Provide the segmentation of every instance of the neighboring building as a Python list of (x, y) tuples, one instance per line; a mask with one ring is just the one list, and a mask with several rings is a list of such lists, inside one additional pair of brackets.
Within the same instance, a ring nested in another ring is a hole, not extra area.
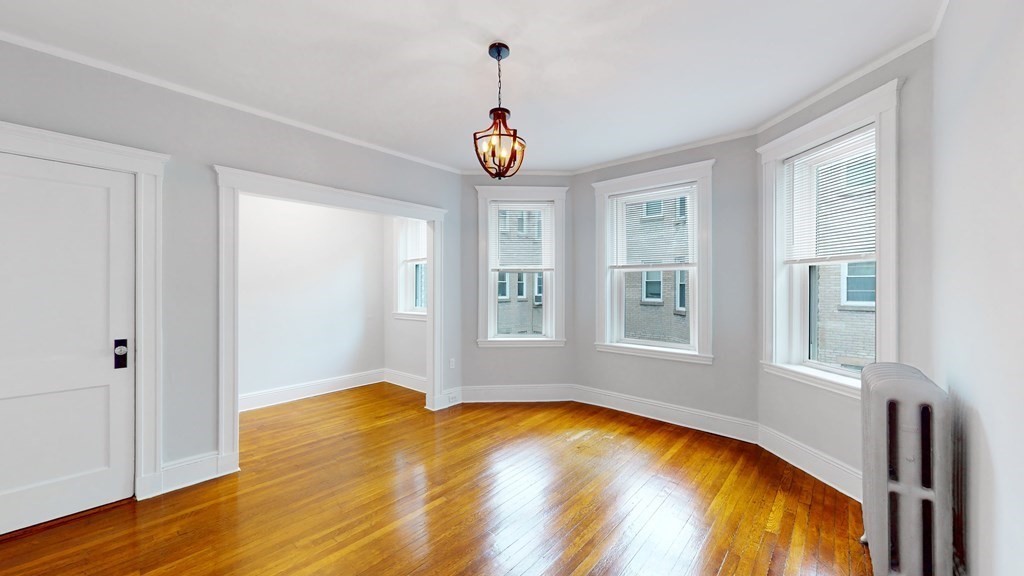
[(543, 324), (543, 275), (539, 273), (524, 273), (498, 272), (498, 287), (497, 332), (503, 335), (540, 335), (544, 333)]
[(850, 369), (858, 370), (875, 361), (875, 299), (876, 271), (874, 262), (861, 262), (857, 263), (813, 266), (811, 270), (812, 303), (816, 292), (817, 305), (812, 307), (810, 355), (811, 359), (822, 363)]
[(688, 299), (687, 272), (665, 271), (631, 272), (624, 274), (625, 279), (624, 334), (625, 338), (684, 344), (690, 344), (690, 318), (687, 313)]

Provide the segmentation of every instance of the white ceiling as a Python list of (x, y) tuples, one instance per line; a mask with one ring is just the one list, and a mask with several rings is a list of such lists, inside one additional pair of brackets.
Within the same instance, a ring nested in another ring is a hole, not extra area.
[(503, 40), (511, 46), (511, 58), (503, 63), (504, 102), (529, 146), (523, 171), (576, 170), (596, 164), (751, 129), (851, 72), (930, 31), (943, 0), (527, 0), (499, 2), (464, 0), (86, 0), (0, 0), (0, 32), (69, 51), (212, 96), (462, 171), (476, 169), (470, 133), (488, 126), (487, 112), (495, 103), (495, 65), (485, 52), (490, 41)]

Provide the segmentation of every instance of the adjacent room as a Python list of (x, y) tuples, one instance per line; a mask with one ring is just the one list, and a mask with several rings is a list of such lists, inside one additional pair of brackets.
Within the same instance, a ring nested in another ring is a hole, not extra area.
[(1024, 211), (1024, 3), (1017, 0), (687, 0), (521, 2), (497, 6), (458, 0), (242, 2), (0, 0), (0, 575), (228, 574), (507, 575), (791, 575), (1014, 576), (1024, 571), (1014, 546), (1024, 539), (1024, 460), (1019, 449), (1024, 311), (1013, 303), (1024, 277), (1018, 219)]

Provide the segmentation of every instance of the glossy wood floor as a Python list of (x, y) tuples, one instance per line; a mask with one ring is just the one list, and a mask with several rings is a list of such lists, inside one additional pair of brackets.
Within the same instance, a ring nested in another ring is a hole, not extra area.
[(143, 502), (133, 501), (0, 543), (0, 574), (291, 574), (469, 574), (812, 574), (823, 575), (870, 574), (869, 561), (857, 539), (861, 531), (860, 505), (756, 446), (605, 409), (575, 403), (463, 405), (435, 414), (422, 408), (423, 396), (389, 384), (378, 384), (242, 414), (242, 472)]

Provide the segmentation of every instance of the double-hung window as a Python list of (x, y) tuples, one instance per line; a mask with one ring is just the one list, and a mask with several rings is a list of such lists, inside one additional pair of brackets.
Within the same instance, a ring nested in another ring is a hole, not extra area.
[(713, 160), (594, 184), (597, 196), (599, 264), (598, 277), (599, 302), (597, 350), (703, 363), (711, 363), (711, 314), (710, 269), (711, 179)]
[(398, 265), (395, 284), (396, 300), (396, 316), (413, 319), (425, 319), (427, 299), (427, 223), (422, 220), (397, 218), (395, 241)]
[(563, 232), (565, 188), (479, 186), (478, 191), (480, 211), (480, 313), (478, 342), (480, 346), (539, 346), (564, 345), (564, 311), (562, 307), (561, 269), (564, 264)]
[(896, 289), (895, 83), (891, 83), (785, 137), (760, 148), (765, 169), (764, 280), (765, 311), (764, 358), (767, 371), (830, 385), (857, 386), (860, 369), (874, 361), (896, 361)]

